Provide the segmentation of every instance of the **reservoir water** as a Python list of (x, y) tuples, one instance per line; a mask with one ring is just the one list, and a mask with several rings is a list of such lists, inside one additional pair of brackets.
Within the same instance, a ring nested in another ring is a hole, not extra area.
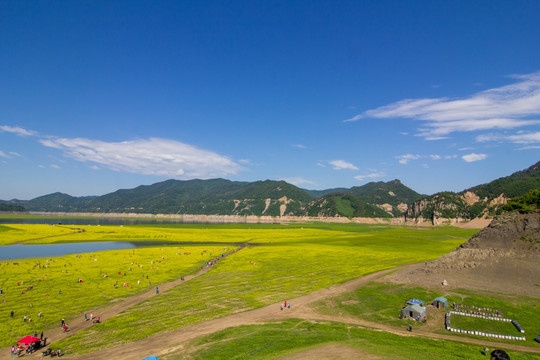
[(190, 224), (181, 220), (169, 219), (154, 219), (142, 218), (138, 219), (132, 218), (63, 218), (53, 217), (49, 218), (45, 217), (39, 218), (4, 218), (0, 217), (0, 224), (47, 224), (52, 225), (56, 224), (71, 225), (154, 225), (177, 224)]
[(135, 244), (128, 242), (91, 242), (87, 243), (68, 243), (54, 244), (32, 245), (12, 245), (0, 246), (0, 261), (28, 258), (43, 258), (60, 256), (68, 254), (73, 254), (93, 252), (108, 250), (128, 249), (136, 247)]

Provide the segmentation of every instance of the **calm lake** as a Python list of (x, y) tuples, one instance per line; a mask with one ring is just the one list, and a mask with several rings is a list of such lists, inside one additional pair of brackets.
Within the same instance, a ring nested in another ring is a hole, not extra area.
[(45, 217), (41, 218), (0, 218), (0, 224), (47, 224), (51, 225), (55, 224), (76, 225), (149, 225), (180, 224), (189, 224), (181, 220), (167, 219), (144, 219), (108, 218), (49, 218)]
[(108, 250), (128, 249), (136, 247), (136, 244), (128, 242), (92, 242), (90, 243), (70, 243), (54, 244), (32, 245), (12, 245), (0, 246), (0, 260), (10, 260), (28, 258), (42, 258), (66, 255), (67, 254), (73, 254), (93, 252)]

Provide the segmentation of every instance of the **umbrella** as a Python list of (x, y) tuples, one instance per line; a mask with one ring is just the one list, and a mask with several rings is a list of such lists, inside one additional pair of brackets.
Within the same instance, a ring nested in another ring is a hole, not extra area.
[(27, 344), (31, 344), (42, 341), (41, 340), (41, 339), (36, 337), (30, 336), (26, 336), (21, 339), (16, 342), (18, 343)]

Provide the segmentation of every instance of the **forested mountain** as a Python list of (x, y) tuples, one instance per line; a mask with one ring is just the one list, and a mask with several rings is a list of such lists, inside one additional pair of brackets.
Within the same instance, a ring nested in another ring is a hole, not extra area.
[(440, 218), (449, 219), (461, 218), (467, 220), (485, 216), (489, 217), (501, 213), (503, 207), (509, 199), (521, 196), (532, 190), (540, 189), (540, 162), (537, 163), (526, 169), (515, 173), (509, 176), (497, 179), (491, 182), (470, 188), (458, 193), (450, 192), (443, 192), (422, 198), (412, 203), (406, 213), (407, 218), (420, 218), (433, 221)]
[(22, 206), (13, 204), (2, 201), (0, 201), (0, 212), (24, 212), (27, 210)]
[(540, 189), (540, 163), (506, 177), (456, 193), (452, 192), (442, 192), (427, 197), (412, 190), (397, 180), (386, 182), (371, 182), (359, 187), (330, 189), (317, 191), (301, 189), (284, 181), (273, 181), (239, 182), (221, 179), (180, 181), (170, 180), (129, 189), (122, 189), (102, 196), (92, 197), (75, 197), (61, 193), (54, 193), (26, 201), (13, 200), (0, 202), (0, 211), (24, 211), (65, 212), (120, 213), (215, 215), (296, 216), (327, 217), (363, 217), (394, 218), (403, 217), (410, 220), (460, 219), (468, 220), (480, 217), (490, 217), (500, 212), (510, 198), (520, 196), (531, 190)]
[(300, 216), (386, 217), (401, 216), (406, 209), (406, 203), (422, 197), (396, 180), (387, 183), (381, 182), (367, 184), (362, 187), (356, 187), (349, 189), (334, 189), (342, 192), (327, 191), (325, 196), (314, 199), (312, 193), (283, 181), (236, 182), (222, 179), (192, 180), (187, 181), (169, 180), (149, 185), (141, 186), (131, 189), (122, 189), (99, 197), (73, 197), (67, 194), (57, 193), (43, 196), (27, 201), (13, 201), (18, 205), (23, 206), (30, 211), (63, 212), (135, 213), (164, 214), (180, 214), (281, 216), (285, 215)]

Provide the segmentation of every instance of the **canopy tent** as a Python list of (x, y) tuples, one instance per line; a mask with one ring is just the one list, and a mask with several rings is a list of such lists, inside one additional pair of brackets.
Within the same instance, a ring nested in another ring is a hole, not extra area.
[(26, 336), (21, 339), (17, 341), (17, 343), (26, 344), (31, 344), (42, 341), (41, 340), (41, 339), (36, 337), (30, 336)]
[(158, 357), (154, 356), (152, 356), (148, 357), (141, 360), (158, 360)]
[(437, 298), (433, 300), (432, 305), (438, 307), (436, 308), (440, 308), (441, 306), (445, 306), (443, 307), (446, 308), (448, 307), (448, 301), (446, 298), (441, 296), (442, 297), (437, 297)]
[(403, 317), (411, 317), (415, 319), (419, 318), (417, 317), (424, 318), (426, 315), (426, 309), (416, 304), (412, 304), (414, 305), (409, 305), (402, 309), (401, 313)]
[(406, 304), (413, 305), (419, 305), (423, 306), (424, 305), (424, 301), (414, 298), (411, 299), (406, 302)]

